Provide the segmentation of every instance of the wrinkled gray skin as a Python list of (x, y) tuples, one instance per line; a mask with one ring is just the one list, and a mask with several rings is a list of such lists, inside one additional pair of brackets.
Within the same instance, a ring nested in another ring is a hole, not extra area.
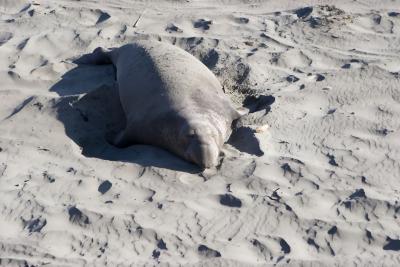
[(231, 133), (231, 123), (240, 116), (224, 92), (219, 82), (210, 70), (194, 57), (185, 51), (170, 44), (154, 41), (139, 41), (110, 51), (98, 48), (83, 61), (87, 63), (104, 64), (111, 63), (115, 65), (121, 103), (127, 119), (126, 129), (119, 133), (112, 142), (116, 147), (124, 147), (136, 143), (153, 145), (161, 147), (187, 160), (205, 168), (216, 166), (221, 148)]

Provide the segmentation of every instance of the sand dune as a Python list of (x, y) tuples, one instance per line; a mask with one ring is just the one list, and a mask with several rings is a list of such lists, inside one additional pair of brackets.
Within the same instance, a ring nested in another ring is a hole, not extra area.
[[(118, 0), (44, 1), (2, 0), (0, 4), (0, 246), (0, 266), (281, 266), (398, 266), (400, 262), (400, 131), (400, 4), (396, 1), (252, 1), (239, 0), (133, 1)], [(117, 47), (138, 39), (153, 39), (174, 44), (193, 54), (212, 70), (237, 106), (245, 105), (252, 111), (237, 122), (237, 128), (223, 150), (224, 156), (218, 169), (204, 171), (158, 148), (140, 145), (118, 150), (106, 142), (106, 133), (123, 128), (124, 122), (112, 66), (77, 66), (73, 61), (97, 47)]]

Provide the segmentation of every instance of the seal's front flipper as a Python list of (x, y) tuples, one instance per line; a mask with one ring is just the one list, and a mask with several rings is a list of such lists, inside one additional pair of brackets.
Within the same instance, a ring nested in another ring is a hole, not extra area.
[(86, 54), (75, 60), (73, 62), (79, 65), (81, 64), (88, 65), (95, 65), (112, 64), (112, 62), (110, 56), (110, 51), (100, 47), (97, 47), (92, 53)]
[(244, 107), (241, 107), (237, 109), (236, 110), (238, 114), (238, 118), (239, 118), (250, 113), (250, 110), (248, 108)]
[(237, 120), (246, 115), (249, 114), (250, 110), (249, 109), (244, 107), (239, 107), (241, 108), (233, 109), (232, 114), (232, 119), (233, 121)]

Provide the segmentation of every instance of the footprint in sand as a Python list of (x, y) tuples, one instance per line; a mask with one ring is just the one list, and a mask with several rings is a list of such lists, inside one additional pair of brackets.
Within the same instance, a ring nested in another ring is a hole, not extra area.
[(77, 224), (81, 226), (84, 226), (90, 223), (89, 220), (89, 219), (86, 215), (82, 213), (83, 212), (74, 206), (73, 206), (68, 209), (69, 219), (71, 223)]
[(184, 31), (178, 27), (175, 24), (171, 23), (170, 23), (166, 26), (165, 31), (166, 31), (170, 33), (176, 32), (177, 33), (181, 33)]
[(101, 10), (97, 9), (96, 12), (98, 15), (99, 13), (98, 21), (97, 19), (96, 25), (105, 21), (109, 19), (111, 16), (107, 13)]
[(212, 20), (198, 19), (200, 20), (195, 21), (193, 25), (194, 25), (194, 28), (199, 28), (203, 30), (207, 30), (210, 29), (210, 25), (212, 24)]
[(110, 15), (106, 12), (99, 9), (91, 9), (87, 10), (86, 9), (79, 11), (78, 18), (79, 18), (78, 22), (83, 25), (87, 26), (91, 26), (98, 25), (102, 23), (111, 18), (111, 15)]
[(112, 183), (110, 181), (106, 180), (100, 184), (98, 188), (98, 192), (101, 192), (99, 193), (104, 194), (111, 189), (112, 185)]
[(311, 81), (321, 82), (321, 81), (325, 80), (325, 76), (321, 74), (317, 74), (319, 73), (315, 74), (309, 73), (307, 75), (307, 79)]
[(9, 41), (13, 36), (13, 34), (9, 32), (0, 32), (0, 46), (1, 46)]
[(383, 247), (384, 250), (387, 250), (400, 251), (400, 240), (392, 239), (389, 237), (387, 239), (387, 245), (386, 243)]
[(234, 19), (236, 23), (241, 24), (245, 24), (249, 23), (249, 19), (245, 17), (239, 17)]
[(290, 75), (286, 77), (286, 80), (290, 83), (294, 83), (300, 80), (299, 79), (299, 78), (293, 75)]
[(198, 248), (198, 252), (199, 254), (208, 258), (219, 257), (221, 257), (221, 253), (218, 251), (210, 248), (204, 245), (200, 245)]
[(388, 16), (393, 17), (400, 17), (400, 13), (398, 12), (390, 12), (389, 11)]
[(242, 205), (242, 201), (238, 198), (230, 194), (219, 195), (220, 200), (220, 204), (226, 206), (236, 208), (240, 208)]
[(40, 232), (46, 225), (47, 223), (46, 219), (39, 217), (39, 218), (27, 220), (22, 219), (24, 226), (29, 232), (30, 233), (36, 232)]
[(349, 63), (347, 63), (341, 66), (343, 67), (340, 68), (344, 69), (348, 69), (351, 68), (351, 64)]
[(23, 40), (17, 45), (17, 49), (21, 51), (24, 49), (29, 40), (29, 38), (27, 38)]

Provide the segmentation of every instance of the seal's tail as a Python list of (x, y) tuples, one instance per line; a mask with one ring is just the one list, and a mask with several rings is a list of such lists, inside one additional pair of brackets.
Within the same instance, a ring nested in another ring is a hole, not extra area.
[(74, 63), (78, 64), (89, 65), (95, 65), (112, 64), (111, 58), (110, 55), (110, 51), (100, 47), (97, 47), (92, 53), (86, 54), (75, 60), (74, 59)]

